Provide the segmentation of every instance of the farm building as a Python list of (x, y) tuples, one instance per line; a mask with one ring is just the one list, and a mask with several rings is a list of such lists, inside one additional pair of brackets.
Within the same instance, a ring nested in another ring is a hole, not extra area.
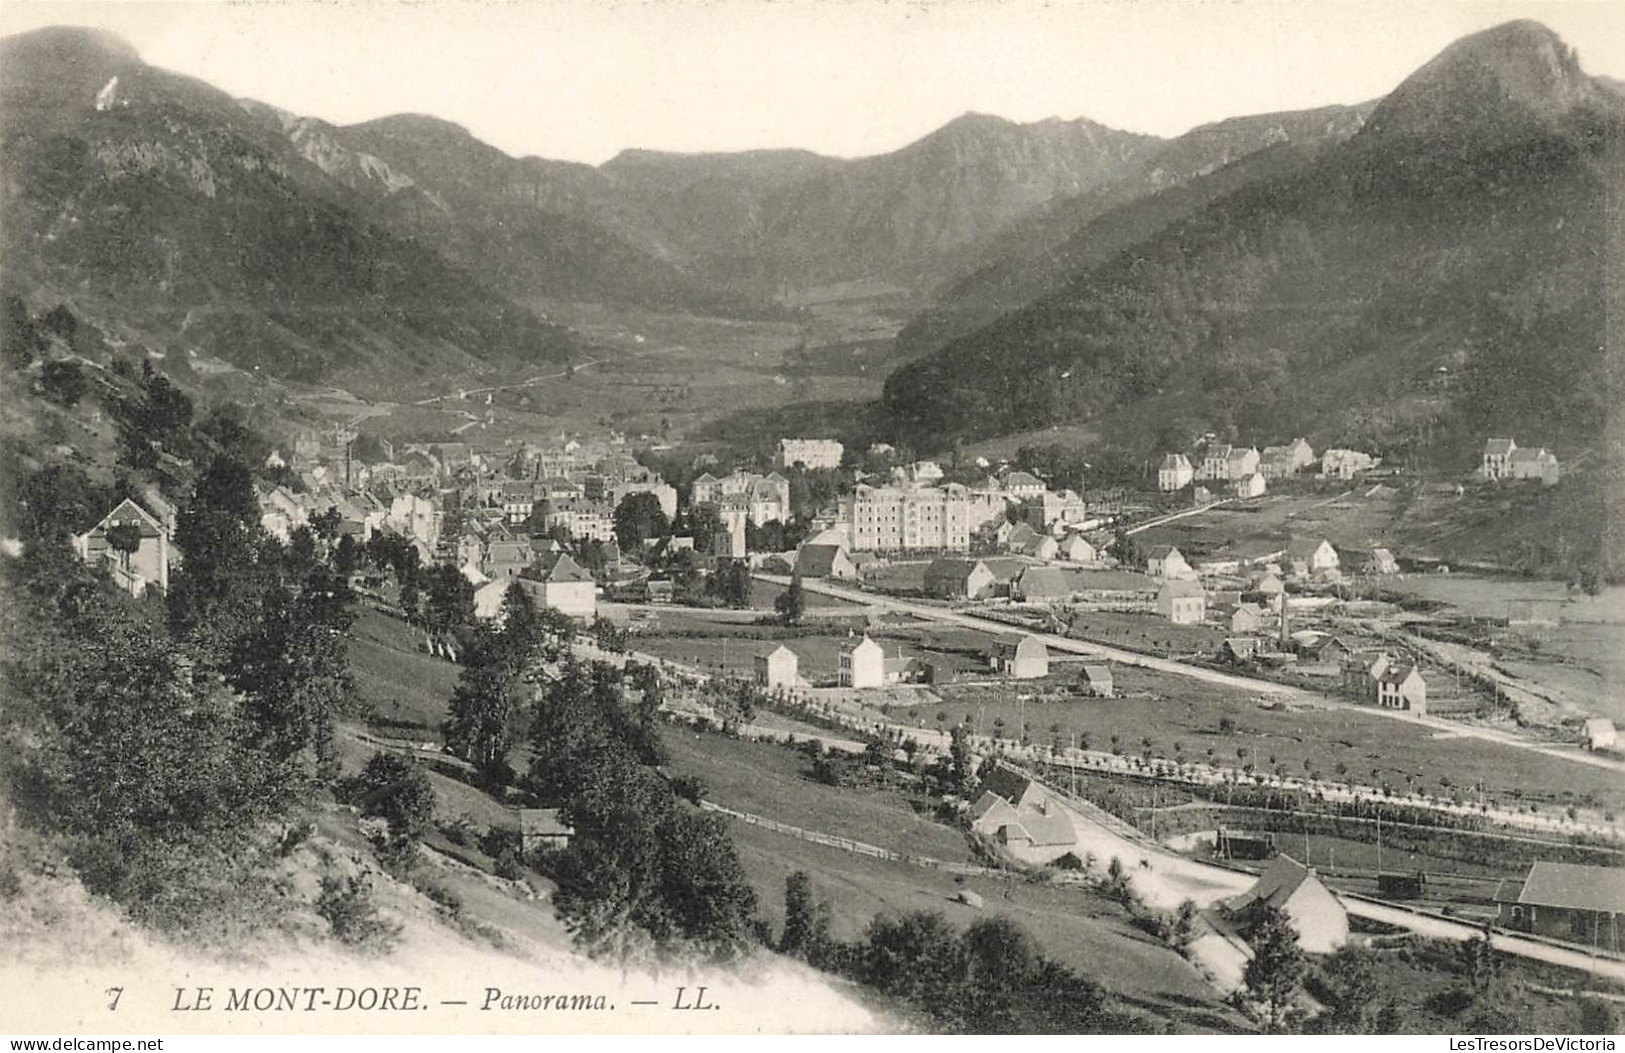
[(758, 653), (754, 659), (754, 679), (757, 684), (770, 689), (792, 689), (797, 686), (799, 659), (795, 652), (782, 644), (774, 648)]
[(1541, 861), (1535, 861), (1523, 881), (1502, 880), (1495, 894), (1500, 924), (1516, 930), (1584, 944), (1615, 952), (1621, 949), (1619, 925), (1621, 914), (1625, 914), (1625, 869)]
[(858, 569), (849, 557), (844, 545), (808, 542), (797, 553), (794, 572), (805, 579), (830, 578), (840, 580), (852, 580), (858, 577)]
[(1084, 664), (1079, 675), (1079, 683), (1083, 693), (1091, 697), (1110, 698), (1115, 696), (1114, 678), (1109, 666), (1101, 664)]
[(1225, 911), (1244, 925), (1255, 917), (1262, 906), (1267, 905), (1284, 913), (1298, 934), (1300, 947), (1311, 953), (1330, 953), (1348, 941), (1349, 929), (1346, 911), (1339, 900), (1318, 878), (1313, 870), (1284, 855), (1277, 855), (1250, 889), (1223, 902)]
[(983, 782), (984, 792), (970, 811), (971, 829), (997, 840), (1015, 853), (1033, 861), (1049, 861), (1076, 847), (1076, 832), (1068, 815), (1050, 801), (1047, 790), (1018, 773), (1002, 766), (989, 773)]
[(1606, 718), (1590, 718), (1585, 721), (1584, 732), (1587, 748), (1594, 750), (1610, 750), (1615, 748), (1617, 741), (1617, 731), (1612, 721)]
[(977, 560), (939, 559), (933, 561), (926, 570), (924, 582), (925, 591), (932, 596), (943, 599), (981, 599), (991, 595), (997, 580), (984, 561)]
[(1183, 580), (1167, 581), (1158, 593), (1157, 602), (1157, 612), (1174, 624), (1199, 624), (1205, 619), (1205, 595), (1199, 582)]
[(1256, 604), (1243, 602), (1237, 606), (1230, 619), (1230, 632), (1240, 635), (1257, 632), (1264, 623), (1265, 612), (1263, 608)]
[(1062, 567), (1030, 566), (1022, 571), (1013, 588), (1014, 595), (1023, 602), (1054, 602), (1070, 599), (1078, 592), (1074, 575)]
[(1274, 835), (1269, 833), (1247, 833), (1220, 827), (1215, 832), (1214, 853), (1217, 858), (1248, 860), (1264, 860), (1275, 856), (1277, 852)]
[(1005, 676), (1017, 679), (1034, 679), (1047, 676), (1049, 667), (1048, 649), (1039, 638), (1031, 634), (1017, 637), (1013, 636), (1002, 637), (994, 642), (989, 652), (990, 663), (994, 669)]
[(1099, 557), (1097, 549), (1081, 534), (1072, 533), (1059, 543), (1057, 554), (1058, 558), (1072, 562), (1083, 563), (1093, 563), (1098, 562)]
[(1224, 656), (1229, 660), (1236, 663), (1248, 661), (1256, 657), (1262, 648), (1262, 642), (1260, 638), (1255, 636), (1232, 636), (1225, 639), (1223, 645)]
[(520, 808), (517, 815), (517, 824), (523, 853), (529, 853), (539, 848), (563, 849), (567, 847), (574, 830), (563, 821), (560, 810), (556, 808)]

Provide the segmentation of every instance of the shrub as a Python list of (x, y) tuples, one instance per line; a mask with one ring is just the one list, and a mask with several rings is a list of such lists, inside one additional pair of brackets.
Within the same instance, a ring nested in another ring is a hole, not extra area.
[(320, 894), (315, 905), (316, 912), (329, 923), (333, 936), (345, 945), (373, 953), (382, 954), (392, 950), (399, 937), (400, 926), (381, 917), (372, 899), (371, 885), (363, 879), (355, 877), (344, 879), (332, 875), (322, 878)]

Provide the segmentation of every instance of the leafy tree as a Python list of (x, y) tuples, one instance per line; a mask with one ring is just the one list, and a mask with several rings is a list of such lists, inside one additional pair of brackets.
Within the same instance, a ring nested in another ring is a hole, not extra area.
[(1298, 943), (1298, 936), (1286, 915), (1274, 907), (1266, 904), (1248, 936), (1255, 955), (1245, 969), (1244, 982), (1248, 995), (1258, 1006), (1263, 1023), (1274, 1030), (1284, 1026), (1305, 969), (1305, 957)]
[(468, 624), (474, 619), (474, 587), (457, 567), (447, 564), (438, 564), (427, 574), (427, 591), (425, 614), (428, 626), (432, 631), (444, 633)]
[(800, 573), (795, 573), (786, 591), (775, 597), (775, 609), (784, 625), (798, 625), (804, 616), (806, 607), (805, 593)]
[(828, 904), (815, 903), (812, 896), (811, 881), (806, 872), (798, 870), (787, 876), (785, 888), (785, 924), (778, 948), (780, 953), (817, 963), (827, 955), (830, 941), (829, 932), (830, 917)]
[(130, 558), (139, 550), (142, 538), (140, 530), (136, 525), (129, 523), (119, 523), (106, 530), (105, 539), (110, 549), (120, 554), (122, 566), (128, 571)]
[(1109, 553), (1124, 567), (1139, 569), (1145, 566), (1145, 556), (1137, 541), (1125, 527), (1118, 527), (1114, 533), (1114, 538), (1108, 549)]
[(427, 776), (415, 762), (392, 753), (378, 751), (347, 787), (351, 796), (360, 805), (363, 816), (384, 818), (390, 832), (379, 855), (395, 868), (406, 870), (416, 855), (416, 844), (434, 822), (435, 796)]
[(1487, 934), (1482, 934), (1460, 942), (1457, 946), (1458, 963), (1470, 986), (1475, 993), (1481, 995), (1489, 990), (1499, 972), (1500, 963)]
[(627, 494), (615, 509), (613, 515), (613, 524), (615, 536), (623, 553), (641, 553), (645, 541), (666, 536), (670, 533), (671, 524), (656, 495), (647, 492)]
[(53, 360), (45, 364), (41, 376), (41, 389), (46, 398), (63, 407), (70, 408), (78, 403), (89, 387), (80, 363), (69, 360)]
[(1366, 1020), (1380, 991), (1380, 963), (1376, 953), (1365, 947), (1347, 943), (1325, 959), (1320, 968), (1320, 998), (1330, 1009), (1331, 1022), (1340, 1029), (1358, 1033), (1363, 1031)]
[(950, 730), (950, 774), (953, 784), (953, 791), (956, 795), (967, 797), (974, 791), (977, 781), (974, 769), (974, 760), (970, 749), (968, 728), (961, 723)]
[(962, 983), (966, 972), (965, 952), (952, 926), (940, 912), (915, 912), (895, 918), (880, 916), (870, 922), (860, 972), (864, 982), (883, 993), (915, 1003), (935, 1015), (957, 1020)]
[(520, 682), (502, 662), (502, 655), (492, 641), (474, 647), (471, 661), (464, 666), (448, 707), (448, 715), (441, 728), (447, 745), (452, 752), (473, 763), (488, 786), (498, 786), (508, 781), (512, 771), (506, 759), (515, 739), (515, 724), (521, 710)]
[(8, 293), (5, 297), (4, 315), (0, 319), (0, 351), (8, 365), (14, 369), (24, 369), (45, 352), (46, 341), (32, 317), (25, 302), (18, 296)]

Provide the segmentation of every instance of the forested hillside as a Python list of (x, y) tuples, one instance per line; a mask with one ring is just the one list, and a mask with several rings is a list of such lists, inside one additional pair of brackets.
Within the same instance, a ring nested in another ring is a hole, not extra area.
[(1382, 101), (1360, 133), (1301, 168), (1254, 179), (1071, 281), (1063, 289), (894, 373), (884, 396), (900, 437), (923, 447), (1065, 423), (1102, 422), (1155, 398), (1158, 419), (1177, 425), (1168, 440), (1186, 441), (1206, 430), (1254, 441), (1297, 434), (1388, 449), (1422, 441), (1460, 453), (1488, 432), (1538, 434), (1543, 442), (1589, 443), (1599, 435), (1609, 398), (1597, 384), (1604, 342), (1605, 221), (1608, 187), (1619, 185), (1624, 116), (1618, 98), (1595, 89), (1564, 44), (1542, 26), (1516, 22), (1458, 42)]

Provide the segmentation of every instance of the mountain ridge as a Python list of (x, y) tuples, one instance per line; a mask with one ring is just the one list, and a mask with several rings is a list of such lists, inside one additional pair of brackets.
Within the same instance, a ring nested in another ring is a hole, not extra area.
[[(1528, 106), (1516, 92), (1484, 111), (1481, 71), (1462, 81), (1449, 71), (1491, 62), (1490, 80), (1500, 83), (1499, 61), (1518, 69), (1554, 58), (1563, 76), (1571, 53), (1552, 37), (1516, 29), (1453, 47), (1380, 102), (1363, 128), (1305, 163), (1231, 189), (1152, 235), (1074, 273), (1055, 290), (899, 369), (887, 381), (883, 407), (904, 440), (922, 448), (1065, 423), (1103, 422), (1144, 457), (1158, 448), (1182, 448), (1206, 430), (1233, 439), (1299, 434), (1390, 449), (1416, 442), (1417, 420), (1433, 421), (1425, 434), (1466, 449), (1483, 427), (1540, 429), (1543, 441), (1591, 442), (1607, 409), (1594, 383), (1605, 325), (1601, 304), (1602, 203), (1625, 152), (1625, 108), (1616, 97), (1586, 90), (1557, 92), (1564, 106)], [(1448, 114), (1461, 104), (1484, 119), (1453, 136), (1430, 140), (1401, 132), (1411, 124), (1394, 120), (1372, 133), (1378, 112), (1427, 119), (1415, 101), (1442, 68), (1455, 91), (1424, 96)], [(1436, 362), (1462, 375), (1449, 397), (1434, 396), (1422, 376)], [(1134, 408), (1155, 399), (1166, 428), (1150, 428)], [(1536, 54), (1502, 55), (1507, 40)]]

